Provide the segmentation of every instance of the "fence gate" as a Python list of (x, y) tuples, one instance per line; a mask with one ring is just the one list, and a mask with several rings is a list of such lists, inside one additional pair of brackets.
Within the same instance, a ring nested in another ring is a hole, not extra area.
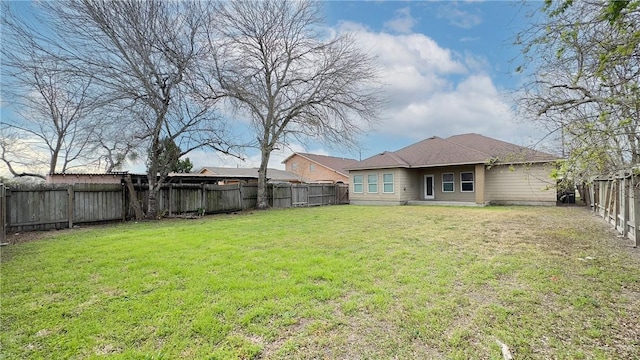
[(349, 186), (347, 185), (338, 185), (337, 188), (337, 198), (338, 204), (349, 204)]

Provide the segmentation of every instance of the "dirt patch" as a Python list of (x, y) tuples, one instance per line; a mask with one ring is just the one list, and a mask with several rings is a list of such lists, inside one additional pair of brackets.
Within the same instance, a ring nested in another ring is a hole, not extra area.
[(243, 211), (237, 211), (229, 213), (212, 214), (203, 216), (199, 216), (188, 214), (168, 216), (159, 220), (145, 220), (122, 222), (115, 222), (79, 225), (74, 226), (72, 229), (54, 229), (42, 231), (32, 231), (12, 233), (7, 233), (4, 244), (12, 245), (34, 241), (43, 240), (56, 236), (102, 228), (112, 228), (126, 223), (149, 222), (166, 222), (170, 223), (200, 219), (213, 219), (217, 217), (245, 215), (252, 215), (256, 210), (245, 210)]
[(11, 245), (28, 242), (39, 240), (46, 238), (65, 232), (70, 232), (69, 228), (64, 230), (37, 231), (30, 232), (12, 233), (7, 234), (5, 241), (7, 244)]
[(12, 245), (34, 241), (45, 240), (55, 236), (63, 235), (81, 231), (86, 231), (90, 228), (103, 227), (110, 226), (108, 225), (97, 225), (99, 226), (85, 227), (75, 227), (71, 229), (60, 229), (58, 230), (54, 229), (46, 231), (36, 231), (13, 233), (8, 233), (4, 242)]

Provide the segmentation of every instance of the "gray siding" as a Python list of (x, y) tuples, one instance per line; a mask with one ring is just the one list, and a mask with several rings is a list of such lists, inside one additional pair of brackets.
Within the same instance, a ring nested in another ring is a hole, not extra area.
[(505, 165), (493, 166), (486, 171), (485, 201), (489, 203), (504, 204), (555, 204), (556, 198), (555, 182), (550, 176), (552, 166), (548, 164), (533, 164), (531, 165), (519, 165), (511, 166)]
[[(422, 169), (417, 170), (417, 175), (415, 181), (418, 181), (419, 187), (418, 200), (427, 200), (425, 197), (425, 175), (434, 175), (434, 194), (435, 198), (428, 200), (439, 201), (470, 202), (475, 202), (475, 181), (474, 182), (474, 192), (461, 192), (460, 173), (463, 172), (470, 172), (474, 173), (474, 181), (475, 179), (475, 167), (472, 165), (470, 166), (442, 167), (438, 167)], [(445, 173), (454, 173), (454, 192), (443, 192), (442, 175)]]
[[(377, 204), (389, 203), (402, 204), (412, 200), (475, 203), (478, 190), (478, 177), (475, 171), (475, 165), (439, 167), (416, 169), (407, 169), (403, 168), (350, 171), (350, 201), (355, 204)], [(556, 198), (555, 183), (549, 176), (551, 169), (550, 165), (535, 164), (531, 165), (517, 165), (511, 166), (503, 165), (493, 166), (485, 171), (484, 202), (498, 204), (537, 204), (548, 205), (555, 204)], [(461, 192), (461, 176), (462, 172), (472, 172), (474, 176), (474, 192)], [(425, 199), (425, 175), (434, 175), (434, 199)], [(383, 174), (394, 173), (394, 193), (383, 193)], [(454, 190), (450, 192), (443, 192), (443, 177), (444, 173), (453, 173), (454, 183)], [(367, 180), (370, 174), (377, 174), (378, 184), (378, 191), (374, 193), (368, 193)], [(363, 193), (355, 193), (354, 175), (363, 175)]]
[[(474, 165), (470, 166), (446, 167), (441, 167), (422, 169), (404, 169), (406, 168), (350, 171), (350, 199), (352, 203), (405, 203), (411, 200), (425, 200), (425, 175), (434, 175), (434, 201), (442, 201), (475, 202), (475, 192), (462, 192), (460, 185), (460, 172), (473, 172), (475, 177)], [(382, 188), (382, 184), (383, 174), (394, 173), (394, 194), (383, 193)], [(442, 173), (454, 173), (454, 192), (442, 192)], [(378, 179), (378, 192), (373, 194), (367, 192), (367, 179), (369, 174), (376, 174)], [(354, 175), (363, 175), (363, 193), (356, 193), (354, 187)]]
[[(380, 169), (361, 171), (349, 171), (350, 185), (350, 192), (349, 197), (352, 203), (405, 203), (406, 201), (414, 199), (418, 191), (417, 185), (413, 179), (412, 173), (407, 169), (399, 168), (393, 169)], [(393, 174), (393, 192), (387, 193), (383, 191), (384, 187), (383, 178), (383, 174)], [(369, 175), (376, 175), (378, 185), (375, 193), (368, 192), (368, 179)], [(360, 193), (355, 192), (354, 175), (363, 175), (363, 191)]]

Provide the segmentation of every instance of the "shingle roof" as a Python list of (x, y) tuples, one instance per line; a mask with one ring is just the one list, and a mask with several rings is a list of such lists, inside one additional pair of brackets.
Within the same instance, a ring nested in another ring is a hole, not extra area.
[[(205, 167), (200, 170), (201, 174), (204, 170), (208, 170), (208, 172), (221, 177), (232, 178), (258, 178), (258, 168), (240, 168), (218, 167)], [(277, 169), (267, 168), (267, 178), (272, 181), (302, 181), (301, 177), (296, 174), (286, 171)]]
[(344, 158), (321, 155), (305, 153), (298, 153), (293, 154), (285, 159), (282, 163), (284, 163), (296, 154), (300, 156), (304, 157), (327, 168), (331, 169), (345, 176), (349, 175), (348, 174), (348, 170), (344, 169), (347, 167), (358, 162), (358, 160), (348, 158)]
[(437, 137), (432, 137), (393, 152), (384, 152), (351, 165), (348, 170), (379, 168), (390, 168), (403, 167), (407, 168), (418, 167), (427, 167), (485, 163), (492, 160), (496, 160), (503, 163), (544, 162), (558, 160), (556, 156), (484, 136), (477, 134), (468, 134), (457, 135), (444, 139)]

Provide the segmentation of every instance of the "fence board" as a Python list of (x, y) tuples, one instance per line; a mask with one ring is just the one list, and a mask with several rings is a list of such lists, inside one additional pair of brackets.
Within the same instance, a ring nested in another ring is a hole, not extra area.
[(640, 245), (640, 211), (640, 176), (634, 175), (632, 170), (628, 172), (621, 172), (609, 177), (604, 177), (594, 178), (589, 185), (589, 193), (593, 194), (586, 200), (594, 212), (599, 216), (612, 225), (615, 230), (623, 236), (634, 241), (635, 248)]
[(65, 227), (65, 223), (68, 222), (68, 212), (67, 193), (66, 188), (60, 188), (60, 186), (52, 188), (35, 187), (17, 188), (10, 189), (11, 197), (5, 197), (5, 205), (2, 205), (8, 210), (5, 227), (7, 231), (20, 231), (43, 230), (53, 229)]
[(240, 185), (206, 185), (205, 190), (206, 202), (204, 208), (207, 213), (216, 213), (236, 211), (242, 210), (241, 204), (242, 202), (240, 189)]
[[(70, 227), (77, 223), (90, 223), (108, 221), (122, 221), (134, 216), (126, 188), (119, 184), (79, 184), (66, 186), (54, 185), (35, 187), (19, 187), (8, 189), (0, 183), (0, 237), (9, 232), (56, 229)], [(257, 184), (216, 185), (208, 184), (168, 184), (160, 189), (158, 196), (158, 211), (171, 214), (204, 212), (209, 213), (229, 212), (254, 208), (257, 202)], [(348, 191), (346, 186), (321, 184), (294, 185), (290, 184), (269, 185), (270, 202), (273, 207), (280, 208), (295, 206), (311, 206), (343, 203), (345, 194), (348, 203)], [(147, 211), (147, 205), (145, 200), (148, 195), (148, 185), (135, 185), (137, 199), (142, 205), (143, 211)]]
[(322, 205), (323, 201), (323, 185), (319, 184), (311, 184), (313, 185), (309, 185), (308, 205), (311, 206), (317, 206)]
[(338, 204), (349, 204), (349, 187), (350, 186), (341, 184), (337, 186), (337, 200)]
[(256, 183), (256, 185), (250, 184), (241, 184), (242, 204), (242, 210), (254, 208), (257, 206), (257, 193), (258, 187)]
[(4, 184), (0, 184), (0, 243), (4, 243), (6, 236), (6, 223), (7, 219), (6, 212), (6, 190)]
[(292, 190), (293, 186), (290, 184), (277, 184), (272, 186), (272, 206), (275, 208), (287, 208), (292, 206)]
[(291, 197), (292, 195), (292, 206), (304, 206), (308, 205), (309, 195), (309, 185), (298, 185), (291, 188), (292, 192)]

